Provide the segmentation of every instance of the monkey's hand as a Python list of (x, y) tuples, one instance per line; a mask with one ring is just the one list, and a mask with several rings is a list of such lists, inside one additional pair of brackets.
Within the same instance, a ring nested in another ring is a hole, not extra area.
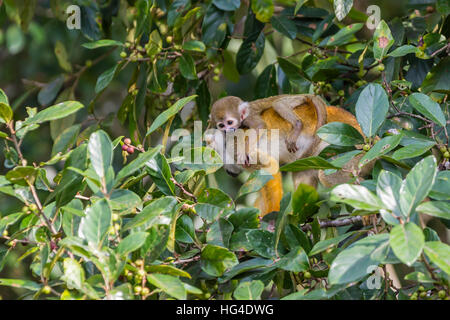
[(243, 167), (248, 168), (250, 165), (250, 159), (249, 155), (245, 152), (241, 153), (238, 153), (237, 156), (237, 163), (238, 165), (242, 165)]
[(297, 139), (296, 135), (288, 135), (285, 140), (287, 149), (289, 152), (294, 153), (298, 151), (298, 148), (296, 144), (297, 140), (296, 137)]

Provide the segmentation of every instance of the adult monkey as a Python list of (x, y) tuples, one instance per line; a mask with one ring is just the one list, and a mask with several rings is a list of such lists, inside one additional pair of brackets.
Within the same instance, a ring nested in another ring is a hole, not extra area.
[[(269, 108), (261, 113), (261, 117), (265, 123), (269, 134), (271, 129), (279, 129), (279, 163), (281, 165), (292, 162), (299, 159), (311, 156), (317, 156), (329, 144), (320, 139), (316, 134), (317, 129), (318, 131), (316, 110), (319, 107), (315, 104), (323, 104), (327, 114), (327, 123), (334, 122), (342, 122), (350, 125), (355, 128), (363, 135), (362, 131), (355, 117), (350, 113), (344, 109), (332, 106), (326, 106), (324, 102), (319, 98), (311, 99), (311, 95), (307, 95), (309, 98), (305, 100), (303, 104), (294, 108), (294, 111), (302, 121), (302, 133), (297, 143), (301, 151), (294, 153), (288, 151), (284, 142), (286, 136), (290, 133), (292, 128), (289, 122), (283, 119), (273, 108)], [(278, 167), (274, 168), (278, 163), (269, 157), (269, 160), (264, 163), (250, 164), (246, 169), (254, 170), (264, 168), (271, 172), (275, 172), (273, 175), (274, 179), (270, 180), (261, 190), (255, 206), (260, 209), (262, 215), (275, 211), (279, 211), (279, 207), (283, 192), (282, 187), (281, 174), (278, 170)], [(330, 187), (339, 183), (343, 183), (351, 179), (354, 176), (350, 173), (357, 170), (358, 161), (362, 156), (362, 154), (354, 158), (346, 164), (342, 170), (330, 175), (326, 175), (322, 172), (317, 170), (310, 170), (292, 173), (295, 187), (302, 183), (311, 185), (316, 187), (319, 180), (325, 187)], [(360, 176), (366, 176), (372, 169), (373, 164), (370, 163), (361, 169)], [(265, 153), (263, 158), (268, 158)], [(252, 152), (258, 153), (257, 149)]]

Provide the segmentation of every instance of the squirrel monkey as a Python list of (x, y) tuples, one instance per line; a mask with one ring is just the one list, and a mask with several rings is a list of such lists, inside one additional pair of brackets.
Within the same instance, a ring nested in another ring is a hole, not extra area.
[[(299, 150), (298, 145), (298, 138), (302, 132), (303, 124), (301, 118), (294, 112), (294, 108), (303, 104), (309, 99), (317, 99), (317, 97), (310, 95), (287, 95), (282, 95), (274, 96), (249, 102), (243, 102), (240, 98), (232, 96), (222, 98), (215, 102), (212, 107), (210, 116), (211, 124), (218, 129), (225, 132), (233, 132), (240, 128), (266, 129), (266, 123), (260, 114), (266, 110), (272, 109), (285, 121), (289, 123), (291, 127), (290, 133), (285, 135), (285, 139), (286, 149), (291, 153), (295, 153)], [(326, 108), (321, 104), (313, 104), (316, 107), (318, 127), (326, 123)]]
[[(269, 158), (265, 165), (259, 162), (255, 165), (250, 165), (249, 168), (254, 170), (262, 168), (267, 169), (275, 177), (260, 190), (260, 196), (255, 204), (261, 211), (262, 215), (275, 211), (279, 211), (279, 206), (282, 195), (282, 190), (281, 175), (278, 171), (278, 164), (286, 164), (302, 158), (318, 155), (329, 144), (317, 137), (316, 132), (322, 124), (324, 118), (326, 123), (333, 122), (342, 122), (351, 125), (363, 134), (361, 129), (354, 115), (341, 108), (326, 105), (320, 98), (312, 95), (304, 95), (303, 104), (296, 106), (293, 110), (301, 120), (302, 124), (302, 130), (300, 135), (297, 140), (298, 150), (294, 153), (290, 152), (284, 142), (286, 138), (291, 132), (292, 125), (279, 115), (280, 114), (270, 107), (261, 112), (261, 118), (269, 132), (272, 129), (279, 129), (279, 157), (275, 164), (269, 155), (264, 155)], [(293, 172), (294, 183), (295, 187), (302, 183), (316, 186), (319, 180), (324, 186), (328, 187), (351, 180), (352, 176), (348, 171), (352, 171), (357, 168), (359, 160), (362, 156), (361, 154), (351, 160), (343, 168), (347, 170), (340, 170), (331, 175), (325, 175), (322, 171), (312, 170)], [(360, 173), (363, 176), (369, 173), (373, 165), (367, 164)], [(236, 175), (242, 166), (234, 165), (232, 169)], [(325, 110), (325, 116), (321, 115), (317, 110)], [(253, 152), (259, 153), (258, 148), (253, 148)]]

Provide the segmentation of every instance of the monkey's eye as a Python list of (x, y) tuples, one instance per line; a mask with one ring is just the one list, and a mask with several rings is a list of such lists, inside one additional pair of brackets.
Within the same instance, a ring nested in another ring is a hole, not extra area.
[(222, 123), (218, 124), (219, 129), (220, 128), (223, 128), (225, 125)]
[(228, 120), (227, 123), (228, 125), (232, 125), (234, 122), (232, 120)]

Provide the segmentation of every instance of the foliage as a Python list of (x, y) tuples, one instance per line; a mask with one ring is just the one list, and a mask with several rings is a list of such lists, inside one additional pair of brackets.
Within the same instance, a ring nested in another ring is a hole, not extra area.
[[(450, 193), (448, 120), (450, 11), (446, 1), (412, 1), (392, 14), (390, 6), (381, 8), (383, 18), (374, 31), (366, 28), (367, 12), (352, 1), (332, 1), (317, 7), (314, 1), (195, 1), (191, 0), (31, 1), (0, 1), (0, 37), (2, 72), (0, 96), (0, 137), (3, 141), (4, 168), (0, 177), (1, 208), (0, 221), (0, 272), (12, 258), (26, 264), (32, 274), (0, 278), (0, 285), (22, 290), (22, 298), (99, 299), (322, 299), (445, 299), (449, 297), (450, 247), (445, 242), (450, 216)], [(189, 154), (218, 155), (199, 144), (181, 158), (170, 157), (170, 149), (192, 142), (189, 136), (176, 141), (168, 139), (177, 127), (192, 131), (194, 119), (207, 124), (210, 105), (217, 97), (233, 93), (249, 100), (284, 93), (316, 93), (332, 104), (342, 106), (355, 114), (365, 136), (347, 125), (332, 122), (320, 128), (318, 135), (330, 144), (320, 156), (302, 159), (283, 167), (283, 171), (322, 169), (327, 175), (340, 170), (353, 156), (363, 153), (360, 166), (376, 160), (372, 174), (363, 181), (355, 171), (353, 180), (330, 189), (302, 185), (284, 195), (280, 212), (260, 218), (258, 210), (248, 205), (247, 199), (267, 182), (267, 176), (256, 173), (239, 177), (245, 182), (237, 193), (219, 163), (188, 163)], [(67, 30), (65, 8), (69, 3), (81, 6), (81, 30)], [(387, 266), (395, 266), (402, 288), (385, 277)], [(432, 217), (436, 223), (426, 226), (423, 221)], [(46, 33), (56, 35), (51, 41), (45, 37)], [(50, 146), (37, 151), (42, 142)], [(118, 107), (107, 109), (107, 101)], [(22, 64), (30, 71), (23, 75)]]

